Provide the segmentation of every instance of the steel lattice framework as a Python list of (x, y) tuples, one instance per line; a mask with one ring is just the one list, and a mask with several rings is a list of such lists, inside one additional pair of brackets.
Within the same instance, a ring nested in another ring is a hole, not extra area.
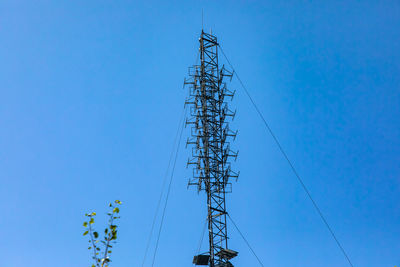
[(237, 153), (230, 150), (230, 141), (236, 137), (237, 132), (232, 131), (229, 127), (229, 120), (233, 119), (236, 113), (229, 110), (227, 99), (231, 100), (235, 93), (227, 89), (225, 78), (232, 78), (233, 73), (218, 65), (218, 46), (217, 37), (202, 31), (200, 38), (200, 65), (195, 65), (189, 68), (189, 77), (184, 82), (189, 88), (189, 96), (184, 104), (190, 106), (190, 112), (185, 124), (191, 126), (191, 136), (187, 141), (187, 145), (192, 145), (192, 156), (188, 161), (187, 165), (193, 165), (193, 176), (189, 181), (189, 185), (196, 185), (199, 191), (205, 191), (207, 195), (207, 201), (208, 211), (207, 218), (209, 234), (209, 251), (202, 255), (195, 256), (193, 263), (197, 265), (207, 265), (212, 267), (233, 266), (229, 260), (237, 255), (235, 251), (228, 249), (228, 237), (226, 219), (227, 215), (225, 197), (226, 193), (231, 192), (230, 178), (238, 178), (239, 173), (232, 172), (230, 158), (236, 159)]

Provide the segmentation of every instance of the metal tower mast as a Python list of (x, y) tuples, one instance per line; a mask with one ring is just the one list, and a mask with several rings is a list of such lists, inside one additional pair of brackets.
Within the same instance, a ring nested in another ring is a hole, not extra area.
[(228, 237), (226, 219), (227, 212), (226, 208), (225, 195), (231, 192), (230, 178), (238, 178), (238, 173), (232, 171), (230, 158), (236, 159), (237, 153), (230, 150), (230, 140), (235, 138), (237, 133), (230, 130), (228, 120), (233, 118), (236, 112), (231, 111), (226, 100), (233, 98), (234, 92), (228, 90), (224, 78), (232, 78), (233, 73), (226, 70), (224, 66), (220, 67), (218, 60), (218, 46), (217, 37), (202, 31), (199, 41), (200, 65), (195, 65), (189, 68), (189, 78), (185, 80), (185, 85), (189, 85), (189, 96), (184, 105), (190, 105), (190, 114), (186, 121), (186, 125), (191, 125), (191, 136), (187, 141), (187, 145), (192, 145), (192, 156), (188, 161), (187, 165), (193, 165), (193, 176), (189, 181), (189, 185), (196, 185), (199, 191), (205, 191), (207, 195), (207, 204), (208, 210), (207, 219), (209, 235), (209, 252), (194, 256), (193, 263), (197, 265), (207, 265), (211, 267), (217, 267), (234, 266), (229, 262), (233, 257), (237, 256), (238, 252), (228, 249)]

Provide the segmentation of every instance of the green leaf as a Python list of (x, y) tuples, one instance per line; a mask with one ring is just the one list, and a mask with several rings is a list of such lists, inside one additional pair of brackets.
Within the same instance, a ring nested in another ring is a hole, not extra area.
[(105, 234), (109, 233), (108, 232), (108, 228), (107, 228), (104, 230)]
[(83, 236), (87, 235), (88, 233), (88, 231), (85, 231), (83, 234)]
[(89, 251), (92, 247), (88, 247)]
[(117, 238), (117, 231), (113, 232), (113, 234), (111, 240), (116, 240)]
[(94, 222), (94, 219), (92, 217), (89, 222), (91, 224), (95, 223)]
[(95, 216), (96, 214), (96, 212), (92, 212), (91, 215), (91, 216)]
[(115, 203), (118, 204), (122, 204), (122, 202), (118, 200), (115, 200)]
[(119, 213), (119, 209), (120, 208), (116, 207), (113, 209), (113, 213)]
[(93, 234), (95, 238), (98, 238), (99, 234), (96, 232), (93, 233)]
[(85, 227), (87, 227), (88, 223), (86, 222), (84, 222), (83, 225)]

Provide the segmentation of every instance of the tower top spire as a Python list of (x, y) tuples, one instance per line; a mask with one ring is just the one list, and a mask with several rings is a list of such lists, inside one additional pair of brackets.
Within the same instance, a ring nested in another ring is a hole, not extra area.
[(202, 7), (202, 12), (201, 16), (203, 17), (201, 17), (202, 23), (202, 32), (204, 28), (204, 11)]

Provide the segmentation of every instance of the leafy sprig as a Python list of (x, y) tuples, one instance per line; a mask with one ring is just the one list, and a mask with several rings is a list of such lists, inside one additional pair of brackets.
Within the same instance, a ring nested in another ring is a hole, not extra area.
[(94, 228), (96, 212), (89, 213), (85, 214), (88, 220), (83, 223), (85, 230), (83, 234), (84, 236), (89, 235), (89, 241), (88, 249), (93, 251), (92, 260), (93, 258), (94, 262), (91, 267), (109, 267), (110, 259), (110, 255), (112, 252), (111, 248), (113, 247), (112, 244), (116, 243), (117, 237), (117, 229), (116, 220), (120, 219), (119, 212), (120, 212), (119, 207), (122, 203), (121, 201), (115, 199), (114, 203), (109, 203), (110, 210), (107, 214), (108, 216), (108, 224), (104, 231), (104, 236), (103, 240), (99, 239), (99, 234)]

